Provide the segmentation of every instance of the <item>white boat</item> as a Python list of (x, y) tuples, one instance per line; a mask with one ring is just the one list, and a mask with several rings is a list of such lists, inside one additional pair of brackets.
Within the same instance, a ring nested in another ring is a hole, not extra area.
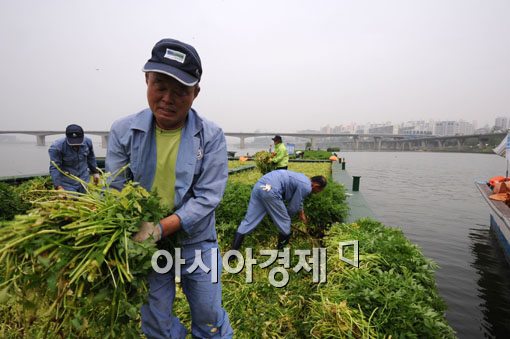
[(476, 185), (485, 201), (486, 201), (490, 208), (490, 227), (496, 235), (505, 255), (507, 261), (510, 265), (510, 207), (503, 201), (498, 201), (490, 199), (489, 196), (493, 194), (491, 188), (485, 183), (481, 182), (477, 182)]

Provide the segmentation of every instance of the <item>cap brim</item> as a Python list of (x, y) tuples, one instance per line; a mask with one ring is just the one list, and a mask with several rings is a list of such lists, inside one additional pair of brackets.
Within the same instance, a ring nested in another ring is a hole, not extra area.
[(76, 138), (70, 137), (66, 137), (68, 145), (75, 146), (82, 145), (84, 140), (84, 137), (74, 137)]
[(142, 70), (144, 72), (153, 72), (162, 73), (174, 78), (181, 83), (187, 86), (195, 86), (198, 82), (198, 78), (192, 76), (174, 67), (164, 64), (152, 62), (148, 61), (144, 66)]

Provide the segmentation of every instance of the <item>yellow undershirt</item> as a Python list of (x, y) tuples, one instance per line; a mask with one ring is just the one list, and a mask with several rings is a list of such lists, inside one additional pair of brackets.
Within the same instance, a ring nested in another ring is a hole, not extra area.
[(172, 210), (174, 206), (175, 186), (175, 181), (176, 177), (175, 173), (176, 163), (181, 137), (182, 128), (175, 130), (163, 130), (156, 126), (155, 135), (156, 133), (156, 139), (157, 159), (155, 176), (153, 182), (152, 191), (157, 191), (158, 195), (161, 199), (161, 205)]

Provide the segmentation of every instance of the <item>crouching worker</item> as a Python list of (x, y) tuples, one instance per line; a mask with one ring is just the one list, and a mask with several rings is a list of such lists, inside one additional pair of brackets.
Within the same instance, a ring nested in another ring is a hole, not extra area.
[(62, 190), (85, 193), (86, 189), (81, 182), (63, 174), (68, 173), (81, 179), (83, 182), (88, 183), (92, 173), (94, 183), (97, 185), (99, 181), (99, 173), (91, 139), (84, 136), (83, 128), (75, 124), (72, 124), (66, 127), (65, 137), (60, 138), (53, 143), (48, 150), (50, 159), (50, 163), (49, 170), (55, 189)]
[[(140, 112), (117, 120), (111, 127), (106, 160), (106, 169), (113, 174), (128, 163), (130, 168), (113, 179), (110, 186), (120, 190), (129, 179), (138, 182), (148, 190), (156, 190), (163, 203), (172, 213), (160, 220), (146, 220), (140, 226), (139, 232), (132, 238), (136, 241), (157, 241), (166, 237), (179, 247), (184, 264), (180, 265), (181, 273), (180, 278), (182, 289), (187, 298), (191, 313), (191, 336), (195, 338), (231, 338), (233, 334), (228, 315), (222, 306), (222, 287), (218, 277), (213, 277), (213, 264), (217, 265), (219, 273), (222, 269), (221, 256), (217, 255), (217, 262), (213, 263), (214, 252), (219, 253), (215, 224), (215, 209), (223, 196), (228, 176), (226, 141), (222, 130), (215, 124), (201, 117), (191, 107), (200, 90), (199, 83), (202, 73), (201, 61), (194, 47), (173, 39), (163, 39), (154, 46), (151, 57), (143, 68), (147, 90), (148, 108)], [(176, 291), (176, 281), (175, 265), (165, 274), (151, 271), (148, 277), (149, 287), (148, 303), (141, 307), (142, 329), (147, 338), (186, 338), (187, 329), (174, 314), (173, 308)], [(205, 266), (192, 269), (194, 263), (200, 259)]]
[(255, 185), (252, 190), (247, 212), (243, 220), (239, 226), (232, 246), (232, 250), (239, 250), (243, 241), (245, 235), (253, 231), (262, 220), (265, 215), (269, 214), (273, 222), (277, 227), (279, 232), (278, 245), (278, 249), (282, 249), (289, 242), (291, 234), (291, 217), (298, 213), (301, 220), (306, 223), (307, 219), (303, 209), (303, 200), (311, 193), (317, 193), (322, 191), (327, 184), (327, 180), (322, 176), (315, 176), (310, 179), (305, 174), (284, 170), (277, 170), (268, 173), (261, 178)]

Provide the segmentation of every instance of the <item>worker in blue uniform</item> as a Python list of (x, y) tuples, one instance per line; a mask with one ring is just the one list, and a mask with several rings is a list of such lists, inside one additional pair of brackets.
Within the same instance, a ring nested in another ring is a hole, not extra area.
[[(218, 277), (213, 277), (211, 252), (219, 253), (215, 224), (215, 210), (222, 198), (228, 177), (227, 151), (224, 133), (217, 125), (201, 117), (191, 107), (200, 90), (199, 83), (202, 73), (201, 61), (194, 47), (173, 39), (162, 39), (152, 48), (152, 55), (143, 68), (145, 75), (149, 108), (114, 122), (111, 128), (106, 159), (106, 170), (113, 173), (128, 164), (128, 169), (113, 179), (111, 187), (121, 189), (128, 180), (134, 180), (150, 191), (157, 190), (163, 204), (171, 213), (161, 220), (148, 220), (143, 222), (138, 233), (133, 236), (136, 241), (158, 241), (167, 236), (180, 247), (182, 259), (186, 261), (181, 268), (181, 285), (189, 303), (191, 314), (191, 336), (199, 338), (231, 338), (233, 334), (228, 315), (222, 307), (222, 287)], [(142, 331), (149, 338), (184, 338), (188, 331), (172, 311), (176, 290), (175, 264), (167, 273), (151, 272), (148, 277), (149, 289), (148, 303), (141, 307)], [(194, 262), (198, 255), (208, 270), (199, 267), (191, 273), (187, 270)], [(221, 255), (217, 255), (218, 273), (222, 268)]]
[(303, 200), (311, 193), (317, 193), (322, 191), (327, 184), (327, 180), (322, 176), (315, 176), (310, 179), (304, 174), (286, 170), (277, 170), (268, 173), (258, 180), (252, 190), (247, 212), (237, 230), (232, 247), (233, 250), (238, 250), (243, 242), (245, 235), (253, 231), (262, 220), (265, 215), (268, 213), (279, 232), (278, 245), (278, 249), (282, 249), (289, 242), (291, 234), (291, 217), (298, 213), (300, 219), (306, 223), (307, 219), (303, 209)]
[(60, 138), (53, 142), (48, 151), (50, 160), (49, 170), (55, 189), (85, 193), (86, 189), (80, 181), (74, 179), (66, 174), (70, 174), (82, 180), (83, 182), (88, 183), (92, 174), (94, 183), (97, 184), (99, 180), (99, 173), (91, 139), (85, 136), (82, 127), (76, 124), (72, 124), (66, 127), (65, 137)]

